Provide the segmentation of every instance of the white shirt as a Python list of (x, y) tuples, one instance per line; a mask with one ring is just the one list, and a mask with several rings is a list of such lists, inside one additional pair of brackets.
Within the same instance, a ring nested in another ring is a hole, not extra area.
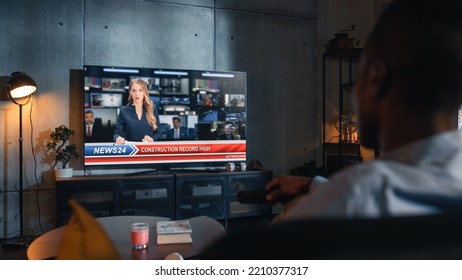
[(456, 209), (462, 209), (462, 133), (458, 131), (452, 131), (430, 137), (399, 148), (390, 152), (381, 159), (351, 166), (332, 176), (329, 180), (322, 177), (315, 177), (308, 193), (299, 198), (292, 206), (284, 211), (278, 218), (283, 220), (316, 217), (363, 217), (372, 218), (379, 217), (433, 214)]
[(86, 128), (85, 135), (90, 136), (92, 135), (92, 128), (93, 124), (89, 124), (91, 125), (86, 125)]
[(174, 139), (179, 139), (180, 137), (180, 129), (179, 128), (175, 128), (174, 131)]

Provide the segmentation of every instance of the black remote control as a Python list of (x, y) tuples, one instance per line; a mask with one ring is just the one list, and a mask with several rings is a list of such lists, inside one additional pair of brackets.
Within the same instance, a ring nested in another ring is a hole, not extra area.
[(265, 190), (249, 190), (247, 191), (239, 191), (237, 194), (237, 201), (241, 203), (249, 203), (247, 204), (256, 203), (254, 204), (263, 203), (267, 203), (269, 202), (265, 198), (269, 191)]

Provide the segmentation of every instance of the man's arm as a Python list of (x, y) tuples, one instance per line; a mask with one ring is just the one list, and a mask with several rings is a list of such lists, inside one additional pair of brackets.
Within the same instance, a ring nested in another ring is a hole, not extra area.
[(288, 201), (293, 199), (303, 194), (308, 192), (311, 183), (313, 179), (309, 177), (293, 176), (280, 176), (275, 178), (267, 184), (265, 188), (270, 193), (265, 197), (269, 202)]

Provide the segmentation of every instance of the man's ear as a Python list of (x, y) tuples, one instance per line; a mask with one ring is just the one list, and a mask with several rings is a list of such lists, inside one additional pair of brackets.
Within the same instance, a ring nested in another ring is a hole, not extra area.
[(375, 96), (380, 99), (385, 97), (389, 93), (391, 86), (392, 76), (390, 67), (386, 64), (380, 61), (376, 61), (371, 65), (370, 70), (369, 77), (372, 83), (375, 87)]

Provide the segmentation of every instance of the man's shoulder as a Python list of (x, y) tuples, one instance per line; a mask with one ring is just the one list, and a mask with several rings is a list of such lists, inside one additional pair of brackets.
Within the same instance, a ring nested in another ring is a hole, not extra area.
[(386, 189), (403, 190), (413, 189), (417, 184), (422, 189), (432, 189), (438, 180), (444, 178), (448, 178), (450, 171), (443, 168), (439, 168), (432, 165), (428, 166), (424, 166), (417, 164), (412, 164), (397, 161), (380, 159), (378, 160), (372, 160), (364, 163), (351, 165), (333, 175), (329, 178), (330, 184), (338, 185), (344, 188), (351, 189), (351, 193), (355, 193), (363, 196), (367, 194), (374, 194), (385, 191)]
[(101, 128), (104, 126), (100, 123), (98, 122), (93, 124), (93, 128)]
[(401, 165), (399, 163), (391, 161), (376, 160), (350, 165), (329, 177), (329, 181), (336, 183), (340, 183), (344, 186), (359, 187), (359, 188), (364, 187), (370, 189), (375, 185), (379, 186), (383, 186), (384, 182), (388, 181), (388, 177), (398, 176), (402, 172), (407, 172), (397, 166)]

